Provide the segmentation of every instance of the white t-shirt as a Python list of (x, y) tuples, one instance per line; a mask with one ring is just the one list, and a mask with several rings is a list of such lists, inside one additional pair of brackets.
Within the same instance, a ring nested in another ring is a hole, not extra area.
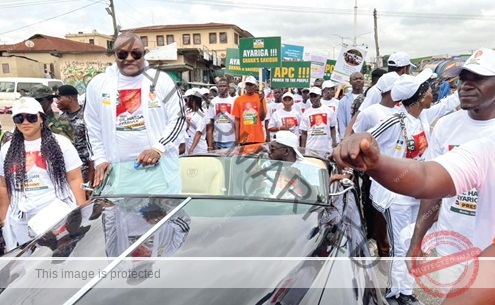
[[(431, 138), (431, 144), (426, 153), (426, 159), (432, 159), (442, 155), (458, 146), (466, 143), (472, 140), (481, 138), (487, 136), (495, 136), (495, 119), (488, 120), (484, 121), (474, 120), (470, 118), (467, 111), (462, 110), (441, 118), (435, 125)], [(437, 230), (451, 230), (461, 234), (473, 241), (475, 233), (473, 229), (475, 225), (476, 207), (478, 199), (478, 190), (472, 189), (456, 197), (444, 198), (442, 201), (440, 213), (437, 225)], [(457, 248), (442, 244), (437, 247), (438, 254), (443, 256), (459, 252)]]
[[(268, 128), (277, 127), (281, 127), (282, 125), (286, 125), (290, 127), (290, 131), (299, 137), (300, 133), (299, 132), (299, 127), (301, 120), (301, 114), (297, 111), (293, 109), (291, 111), (287, 111), (282, 108), (274, 112), (269, 121)], [(271, 132), (270, 133), (275, 136), (276, 132)]]
[(336, 113), (338, 113), (338, 109), (339, 101), (338, 99), (332, 98), (333, 99), (329, 100), (320, 99), (321, 103), (326, 106), (332, 109)]
[[(41, 138), (33, 141), (24, 141), (26, 156), (26, 176), (27, 182), (25, 186), (25, 193), (27, 200), (19, 200), (18, 205), (18, 209), (24, 212), (28, 212), (32, 213), (50, 203), (58, 196), (56, 195), (54, 185), (47, 171), (47, 166), (44, 159), (41, 155)], [(61, 150), (63, 154), (66, 173), (81, 166), (82, 164), (76, 149), (66, 137), (54, 133), (55, 138), (59, 144)], [(5, 177), (4, 161), (11, 142), (9, 141), (2, 147), (0, 155), (0, 176)], [(75, 199), (69, 189), (71, 200), (74, 204), (73, 207), (75, 207)], [(58, 197), (59, 199), (67, 201), (64, 198)], [(20, 190), (16, 188), (18, 193)], [(62, 194), (57, 195), (62, 196)]]
[(301, 120), (300, 129), (302, 131), (306, 131), (307, 133), (306, 148), (310, 149), (330, 152), (333, 150), (332, 145), (332, 141), (330, 128), (336, 126), (337, 122), (337, 116), (335, 111), (324, 105), (322, 105), (318, 108), (311, 108), (304, 112)]
[(495, 137), (486, 137), (481, 139), (468, 142), (442, 156), (438, 157), (433, 160), (439, 163), (448, 171), (454, 183), (457, 194), (461, 194), (475, 188), (478, 190), (478, 203), (476, 209), (475, 225), (473, 229), (474, 235), (473, 245), (483, 250), (491, 244), (492, 240), (495, 236), (495, 223), (494, 219), (495, 211), (495, 204), (492, 202), (495, 197)]
[(357, 117), (354, 125), (353, 126), (353, 132), (358, 133), (365, 132), (381, 123), (401, 110), (401, 108), (395, 106), (391, 108), (384, 106), (380, 104), (374, 104), (360, 112)]
[(128, 161), (131, 159), (136, 159), (143, 150), (151, 148), (146, 130), (146, 126), (142, 110), (141, 89), (143, 75), (132, 77), (123, 76), (119, 72), (118, 87), (118, 91), (119, 103), (116, 108), (116, 131), (119, 156), (119, 161)]
[(214, 141), (223, 143), (227, 142), (231, 142), (235, 141), (235, 118), (232, 114), (231, 115), (234, 103), (234, 98), (229, 96), (225, 98), (220, 98), (222, 97), (218, 96), (211, 101), (211, 105), (207, 113), (207, 117), (214, 120)]
[(188, 138), (186, 140), (186, 152), (187, 154), (194, 140), (195, 136), (198, 131), (202, 133), (199, 141), (194, 150), (194, 154), (203, 153), (207, 153), (206, 132), (206, 125), (209, 119), (205, 114), (201, 111), (194, 112), (187, 108), (186, 112), (187, 126), (188, 126), (187, 131)]
[(298, 105), (298, 106), (300, 109), (302, 114), (307, 110), (311, 108), (312, 105), (311, 104), (310, 100), (308, 99), (305, 103), (301, 101), (296, 103), (294, 103), (294, 105)]
[(296, 104), (302, 102), (303, 98), (302, 95), (297, 94), (293, 94), (294, 100), (294, 104)]
[(382, 98), (381, 91), (375, 86), (373, 86), (367, 91), (366, 96), (358, 110), (361, 112), (372, 105), (380, 103)]

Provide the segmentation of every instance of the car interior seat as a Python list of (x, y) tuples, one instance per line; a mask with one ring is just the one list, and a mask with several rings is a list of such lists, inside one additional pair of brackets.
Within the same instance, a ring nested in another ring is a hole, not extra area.
[(181, 157), (180, 161), (182, 185), (182, 194), (201, 195), (221, 195), (225, 193), (225, 176), (224, 167), (220, 159), (216, 157), (206, 156), (190, 156), (188, 157)]

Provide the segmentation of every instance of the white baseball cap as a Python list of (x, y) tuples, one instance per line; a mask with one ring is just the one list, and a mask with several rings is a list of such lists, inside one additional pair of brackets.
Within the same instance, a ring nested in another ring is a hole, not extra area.
[(327, 80), (322, 83), (322, 88), (320, 89), (331, 88), (332, 88), (336, 86), (338, 84), (330, 80)]
[(213, 90), (217, 92), (218, 94), (218, 88), (215, 86), (210, 87), (210, 90)]
[(391, 96), (394, 101), (399, 101), (406, 100), (413, 96), (417, 91), (421, 85), (429, 79), (433, 73), (431, 69), (427, 68), (422, 71), (422, 72), (415, 76), (408, 75), (404, 74), (400, 76), (399, 80), (395, 82), (391, 91)]
[(388, 66), (405, 67), (403, 66), (411, 65), (411, 67), (416, 68), (416, 66), (415, 65), (411, 63), (409, 54), (408, 54), (404, 52), (397, 52), (392, 54), (391, 54), (388, 60)]
[(298, 148), (299, 146), (299, 138), (293, 133), (287, 130), (281, 130), (281, 131), (276, 132), (274, 141), (281, 144), (288, 146), (293, 148), (295, 152), (298, 159), (304, 159), (303, 155), (301, 153)]
[(200, 92), (198, 88), (192, 88), (190, 89), (189, 89), (184, 93), (184, 97), (194, 96), (201, 97), (202, 94)]
[(44, 113), (40, 103), (34, 98), (30, 97), (22, 97), (22, 98), (13, 102), (12, 109), (12, 117), (16, 116), (15, 115), (23, 113), (30, 114)]
[(495, 76), (495, 51), (490, 49), (484, 48), (480, 48), (473, 53), (467, 60), (462, 67), (460, 66), (454, 67), (445, 74), (451, 77), (459, 75), (463, 69), (467, 70), (476, 74), (484, 76)]
[(316, 87), (312, 87), (310, 90), (309, 94), (313, 93), (314, 94), (321, 95), (322, 91), (320, 88)]
[(253, 76), (247, 76), (245, 80), (245, 83), (249, 83), (257, 85), (257, 81), (255, 77)]
[(200, 88), (199, 91), (201, 95), (209, 94), (210, 90), (207, 88)]
[(383, 93), (391, 91), (394, 84), (400, 77), (396, 72), (390, 72), (381, 76), (377, 82), (375, 86)]
[(294, 100), (294, 96), (291, 92), (287, 92), (283, 94), (282, 99), (282, 101), (285, 97), (289, 97), (293, 100)]

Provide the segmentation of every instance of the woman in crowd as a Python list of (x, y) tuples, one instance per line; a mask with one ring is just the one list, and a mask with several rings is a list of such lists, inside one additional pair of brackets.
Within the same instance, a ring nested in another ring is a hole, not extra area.
[(187, 132), (188, 137), (186, 141), (186, 150), (189, 155), (203, 153), (207, 153), (206, 132), (206, 127), (207, 119), (202, 107), (202, 98), (200, 93), (194, 89), (189, 89), (185, 94), (187, 110), (186, 109), (187, 127), (188, 125)]
[(70, 208), (83, 205), (85, 201), (85, 192), (80, 186), (83, 181), (81, 171), (81, 161), (75, 148), (67, 138), (52, 133), (47, 125), (46, 116), (39, 102), (32, 98), (24, 97), (19, 100), (15, 101), (12, 108), (12, 115), (15, 126), (11, 141), (7, 143), (2, 147), (0, 155), (0, 221), (6, 245), (6, 250), (8, 251), (31, 240), (34, 236), (28, 232), (28, 221), (44, 209), (50, 209), (53, 203), (60, 200), (68, 204)]

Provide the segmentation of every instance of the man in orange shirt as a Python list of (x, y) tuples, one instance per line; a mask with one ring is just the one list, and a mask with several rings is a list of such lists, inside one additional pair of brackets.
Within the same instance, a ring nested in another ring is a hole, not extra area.
[(265, 142), (265, 137), (262, 124), (264, 122), (266, 114), (266, 101), (263, 97), (256, 93), (257, 85), (257, 80), (252, 76), (248, 76), (245, 81), (245, 89), (246, 93), (241, 95), (235, 100), (232, 114), (235, 116), (236, 140), (236, 145), (243, 145), (255, 143), (261, 143)]

